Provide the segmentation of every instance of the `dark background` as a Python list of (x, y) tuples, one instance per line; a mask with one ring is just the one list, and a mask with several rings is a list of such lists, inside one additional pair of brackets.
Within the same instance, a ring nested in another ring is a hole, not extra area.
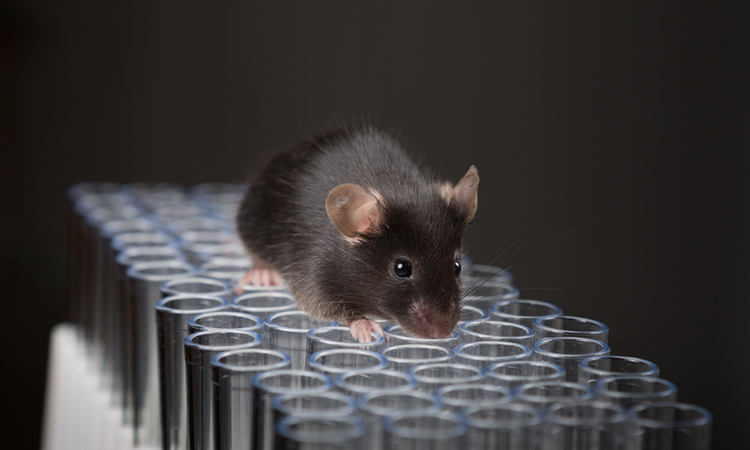
[(601, 320), (610, 326), (613, 354), (642, 357), (660, 365), (663, 377), (678, 384), (680, 400), (708, 407), (715, 414), (714, 449), (744, 440), (748, 390), (748, 313), (750, 309), (750, 180), (748, 94), (750, 69), (749, 10), (747, 5), (613, 2), (350, 2), (194, 2), (0, 1), (0, 145), (0, 176), (3, 331), (2, 397), (13, 435), (24, 436), (30, 448), (38, 447), (50, 327), (67, 319), (65, 189), (77, 181), (172, 181), (188, 185), (209, 181), (241, 181), (263, 152), (283, 148), (330, 124), (368, 121), (392, 131), (429, 165), (455, 182), (475, 163), (481, 176), (479, 217), (470, 234), (467, 248), (476, 261), (511, 266), (523, 297), (554, 301), (568, 313)]

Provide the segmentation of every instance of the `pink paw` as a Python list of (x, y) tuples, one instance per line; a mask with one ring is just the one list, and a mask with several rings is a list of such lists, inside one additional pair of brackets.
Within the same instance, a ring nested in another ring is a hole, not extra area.
[(275, 270), (265, 267), (258, 267), (256, 268), (251, 268), (247, 273), (237, 284), (235, 288), (235, 292), (241, 292), (241, 286), (243, 286), (251, 284), (257, 286), (279, 286), (283, 285), (283, 281), (279, 273)]
[(349, 325), (349, 329), (353, 336), (358, 342), (365, 343), (372, 341), (371, 333), (374, 332), (382, 336), (384, 335), (380, 324), (372, 320), (364, 318), (353, 320)]

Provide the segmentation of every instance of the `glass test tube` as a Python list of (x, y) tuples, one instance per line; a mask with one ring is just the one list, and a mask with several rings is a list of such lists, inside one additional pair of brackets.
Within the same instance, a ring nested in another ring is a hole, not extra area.
[(215, 246), (238, 242), (236, 233), (229, 231), (187, 231), (180, 236), (179, 242), (179, 246), (187, 256), (189, 262), (195, 265), (201, 264), (199, 253), (208, 250)]
[(307, 334), (310, 329), (321, 327), (335, 325), (330, 321), (323, 321), (311, 318), (307, 312), (295, 310), (293, 311), (284, 311), (275, 313), (265, 318), (267, 332), (269, 337), (268, 342), (269, 348), (281, 350), (288, 354), (292, 359), (292, 369), (304, 369), (307, 357)]
[(283, 419), (278, 423), (274, 446), (275, 450), (346, 450), (363, 448), (364, 425), (360, 418), (355, 416), (341, 416), (307, 417), (291, 416)]
[(384, 448), (396, 450), (411, 450), (415, 449), (426, 450), (462, 450), (466, 447), (468, 427), (461, 417), (454, 413), (446, 411), (418, 412), (403, 411), (389, 414), (384, 419)]
[(534, 382), (521, 385), (514, 391), (515, 399), (520, 402), (528, 404), (545, 413), (549, 407), (556, 403), (575, 401), (591, 401), (594, 397), (593, 391), (590, 387), (570, 382)]
[(479, 308), (475, 306), (467, 305), (463, 305), (461, 308), (461, 316), (458, 323), (459, 326), (464, 323), (476, 321), (481, 321), (489, 319), (489, 313), (484, 309)]
[(255, 291), (240, 295), (231, 300), (230, 305), (232, 309), (254, 315), (263, 319), (273, 314), (285, 311), (291, 311), (296, 309), (296, 303), (290, 293), (275, 291), (276, 292), (268, 291)]
[(161, 287), (162, 296), (167, 296), (183, 294), (200, 294), (218, 296), (229, 300), (233, 294), (230, 286), (223, 281), (206, 277), (189, 277), (165, 282)]
[(500, 449), (537, 450), (541, 449), (542, 439), (541, 433), (542, 427), (542, 414), (532, 406), (523, 403), (509, 402), (511, 403), (481, 404), (468, 407), (462, 412), (468, 426), (468, 448), (475, 450), (491, 450)]
[(342, 373), (336, 376), (333, 381), (337, 389), (353, 398), (357, 398), (368, 393), (384, 391), (394, 392), (411, 390), (416, 388), (416, 381), (406, 373), (376, 369), (361, 369)]
[[(266, 341), (267, 335), (265, 332), (265, 322), (261, 319), (252, 315), (230, 310), (223, 310), (221, 311), (198, 314), (189, 319), (187, 327), (189, 333), (212, 329), (232, 329), (244, 331), (250, 331), (260, 334)], [(263, 347), (268, 347), (265, 341)]]
[(473, 405), (489, 403), (495, 404), (512, 401), (511, 391), (504, 387), (486, 384), (460, 384), (445, 386), (435, 391), (434, 395), (438, 398), (444, 409), (459, 413), (465, 408)]
[(156, 328), (156, 314), (155, 305), (161, 297), (159, 289), (164, 282), (176, 278), (194, 275), (194, 268), (186, 262), (173, 260), (144, 262), (133, 265), (127, 269), (128, 288), (129, 298), (125, 300), (130, 302), (132, 310), (129, 335), (132, 339), (130, 346), (133, 358), (130, 365), (133, 382), (133, 403), (134, 409), (133, 422), (135, 433), (135, 445), (158, 445), (161, 437), (159, 414), (158, 366)]
[(458, 345), (454, 351), (455, 357), (457, 363), (473, 365), (479, 367), (484, 368), (490, 365), (502, 362), (527, 360), (532, 357), (532, 353), (531, 349), (525, 346), (514, 342), (496, 341), (481, 341)]
[(279, 370), (270, 372), (261, 373), (255, 376), (252, 383), (253, 414), (255, 435), (255, 450), (271, 450), (274, 444), (275, 428), (273, 421), (273, 399), (278, 395), (296, 391), (317, 392), (331, 390), (333, 385), (329, 377), (323, 374), (299, 370)]
[(477, 282), (491, 281), (496, 283), (507, 284), (511, 284), (513, 281), (513, 276), (509, 270), (497, 266), (469, 263), (471, 264), (465, 265), (462, 274), (462, 279), (465, 285), (471, 286), (473, 284)]
[(586, 358), (580, 362), (578, 374), (578, 383), (585, 384), (592, 386), (600, 379), (616, 376), (642, 376), (658, 378), (660, 372), (658, 366), (651, 362), (642, 359), (630, 357), (606, 355)]
[(227, 307), (228, 302), (223, 298), (201, 295), (173, 296), (163, 298), (156, 303), (157, 338), (159, 349), (158, 353), (161, 408), (162, 438), (162, 449), (167, 450), (186, 450), (187, 409), (185, 375), (184, 339), (188, 336), (187, 327), (188, 319), (193, 315), (208, 311), (217, 311)]
[(544, 432), (545, 450), (624, 450), (625, 440), (625, 413), (621, 407), (611, 403), (582, 401), (584, 402), (569, 402), (552, 405), (544, 416)]
[(303, 417), (326, 417), (346, 415), (358, 415), (358, 411), (353, 398), (347, 395), (340, 393), (331, 391), (317, 392), (310, 392), (301, 391), (297, 392), (292, 392), (276, 396), (273, 401), (274, 419), (274, 423), (278, 424), (280, 420), (288, 416)]
[(627, 428), (628, 450), (710, 450), (712, 416), (709, 411), (701, 407), (684, 403), (657, 403), (638, 405), (629, 410), (627, 414)]
[(489, 312), (492, 319), (507, 322), (517, 323), (533, 329), (533, 325), (536, 319), (541, 317), (553, 315), (558, 316), (563, 314), (563, 310), (558, 306), (551, 303), (537, 300), (516, 299), (502, 301), (494, 304), (490, 307)]
[(519, 299), (519, 292), (517, 288), (511, 284), (500, 283), (491, 281), (484, 281), (478, 284), (465, 285), (464, 290), (464, 301), (468, 304), (486, 310), (496, 303), (506, 301), (513, 301)]
[(402, 326), (397, 324), (388, 326), (383, 330), (384, 332), (387, 345), (392, 346), (417, 344), (430, 345), (453, 349), (459, 344), (459, 337), (457, 332), (453, 331), (450, 337), (439, 339), (428, 339), (415, 337), (410, 335), (403, 331)]
[(221, 280), (231, 285), (233, 285), (245, 276), (252, 265), (250, 259), (246, 257), (234, 258), (215, 258), (200, 265), (199, 270), (199, 275)]
[(496, 340), (500, 341), (515, 342), (524, 346), (531, 347), (534, 341), (534, 334), (533, 330), (525, 326), (519, 324), (494, 320), (478, 320), (464, 323), (459, 325), (459, 333), (461, 343), (465, 343)]
[(388, 415), (399, 411), (422, 412), (439, 411), (441, 404), (433, 395), (418, 391), (381, 391), (368, 393), (359, 398), (357, 402), (358, 407), (361, 412), (366, 426), (365, 437), (365, 448), (372, 450), (384, 450), (383, 443), (384, 435), (383, 418)]
[(605, 356), (610, 354), (610, 349), (608, 345), (602, 342), (591, 339), (574, 337), (556, 337), (552, 338), (545, 338), (533, 344), (534, 360), (546, 361), (554, 363), (564, 367), (566, 374), (566, 381), (574, 382), (578, 382), (578, 370), (580, 361), (588, 357), (601, 356)]
[(262, 338), (258, 333), (234, 330), (207, 330), (188, 335), (184, 340), (184, 346), (187, 396), (187, 449), (192, 450), (199, 450), (214, 449), (216, 443), (218, 430), (216, 429), (211, 377), (211, 358), (216, 355), (225, 351), (247, 349), (260, 346)]
[(485, 382), (496, 385), (505, 387), (512, 391), (521, 385), (533, 382), (557, 382), (564, 381), (565, 377), (565, 372), (564, 368), (554, 363), (539, 361), (513, 361), (494, 364), (487, 367), (485, 371), (487, 378)]
[(215, 355), (211, 360), (214, 401), (214, 411), (216, 419), (216, 442), (215, 447), (220, 450), (244, 450), (253, 448), (257, 421), (254, 416), (252, 392), (252, 380), (257, 374), (281, 370), (288, 370), (292, 364), (288, 355), (279, 351), (255, 348), (223, 352)]
[(322, 327), (309, 330), (307, 334), (307, 351), (308, 357), (315, 353), (326, 350), (341, 348), (370, 350), (369, 351), (377, 352), (385, 346), (385, 339), (381, 336), (373, 332), (371, 333), (372, 341), (365, 343), (361, 343), (356, 340), (351, 333), (348, 327), (338, 326)]
[(433, 345), (413, 344), (408, 345), (401, 345), (384, 348), (380, 352), (388, 359), (389, 363), (387, 369), (404, 372), (415, 366), (419, 365), (437, 363), (446, 363), (453, 362), (455, 358), (453, 350), (448, 348)]
[(444, 386), (459, 384), (475, 383), (481, 381), (485, 376), (484, 372), (481, 368), (471, 365), (452, 363), (437, 363), (415, 366), (408, 370), (408, 374), (417, 382), (418, 389), (430, 393)]
[(388, 360), (381, 354), (367, 350), (355, 349), (333, 349), (320, 351), (312, 355), (308, 358), (307, 365), (310, 370), (326, 374), (333, 379), (340, 374), (354, 370), (382, 370), (387, 366)]
[(562, 316), (542, 317), (536, 319), (533, 326), (536, 341), (550, 337), (579, 337), (592, 339), (607, 343), (609, 334), (609, 328), (601, 322), (591, 319), (581, 317), (560, 315)]
[(593, 387), (597, 399), (607, 402), (611, 402), (619, 405), (626, 409), (628, 409), (635, 405), (646, 403), (673, 402), (677, 402), (677, 388), (675, 384), (669, 381), (663, 379), (651, 377), (629, 376), (617, 376), (602, 379), (596, 382)]

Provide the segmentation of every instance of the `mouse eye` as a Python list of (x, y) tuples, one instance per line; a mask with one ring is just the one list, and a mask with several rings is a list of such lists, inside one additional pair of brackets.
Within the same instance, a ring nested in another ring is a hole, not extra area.
[(413, 266), (411, 261), (405, 258), (400, 258), (395, 261), (393, 266), (393, 270), (396, 275), (401, 278), (406, 278), (411, 276), (413, 272)]
[(462, 268), (461, 265), (460, 261), (455, 261), (455, 275), (456, 277), (460, 276)]

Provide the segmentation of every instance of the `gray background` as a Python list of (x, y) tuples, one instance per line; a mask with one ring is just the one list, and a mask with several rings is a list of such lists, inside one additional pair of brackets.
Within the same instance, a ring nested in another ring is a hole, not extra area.
[(11, 405), (11, 431), (25, 433), (30, 448), (38, 447), (50, 327), (67, 319), (65, 189), (74, 182), (98, 180), (122, 182), (165, 180), (191, 185), (208, 181), (242, 181), (266, 152), (281, 149), (331, 124), (368, 121), (393, 132), (428, 165), (456, 182), (472, 163), (480, 170), (480, 207), (467, 246), (476, 261), (511, 267), (523, 297), (554, 301), (568, 313), (601, 320), (610, 326), (612, 353), (646, 358), (660, 365), (663, 377), (678, 384), (680, 400), (705, 406), (715, 414), (715, 449), (742, 436), (748, 394), (749, 226), (748, 91), (750, 47), (748, 6), (610, 2), (317, 2), (212, 2), (184, 4), (168, 2), (107, 2), (60, 0), (0, 2), (0, 71), (1, 119), (0, 188), (4, 322), (3, 404)]

